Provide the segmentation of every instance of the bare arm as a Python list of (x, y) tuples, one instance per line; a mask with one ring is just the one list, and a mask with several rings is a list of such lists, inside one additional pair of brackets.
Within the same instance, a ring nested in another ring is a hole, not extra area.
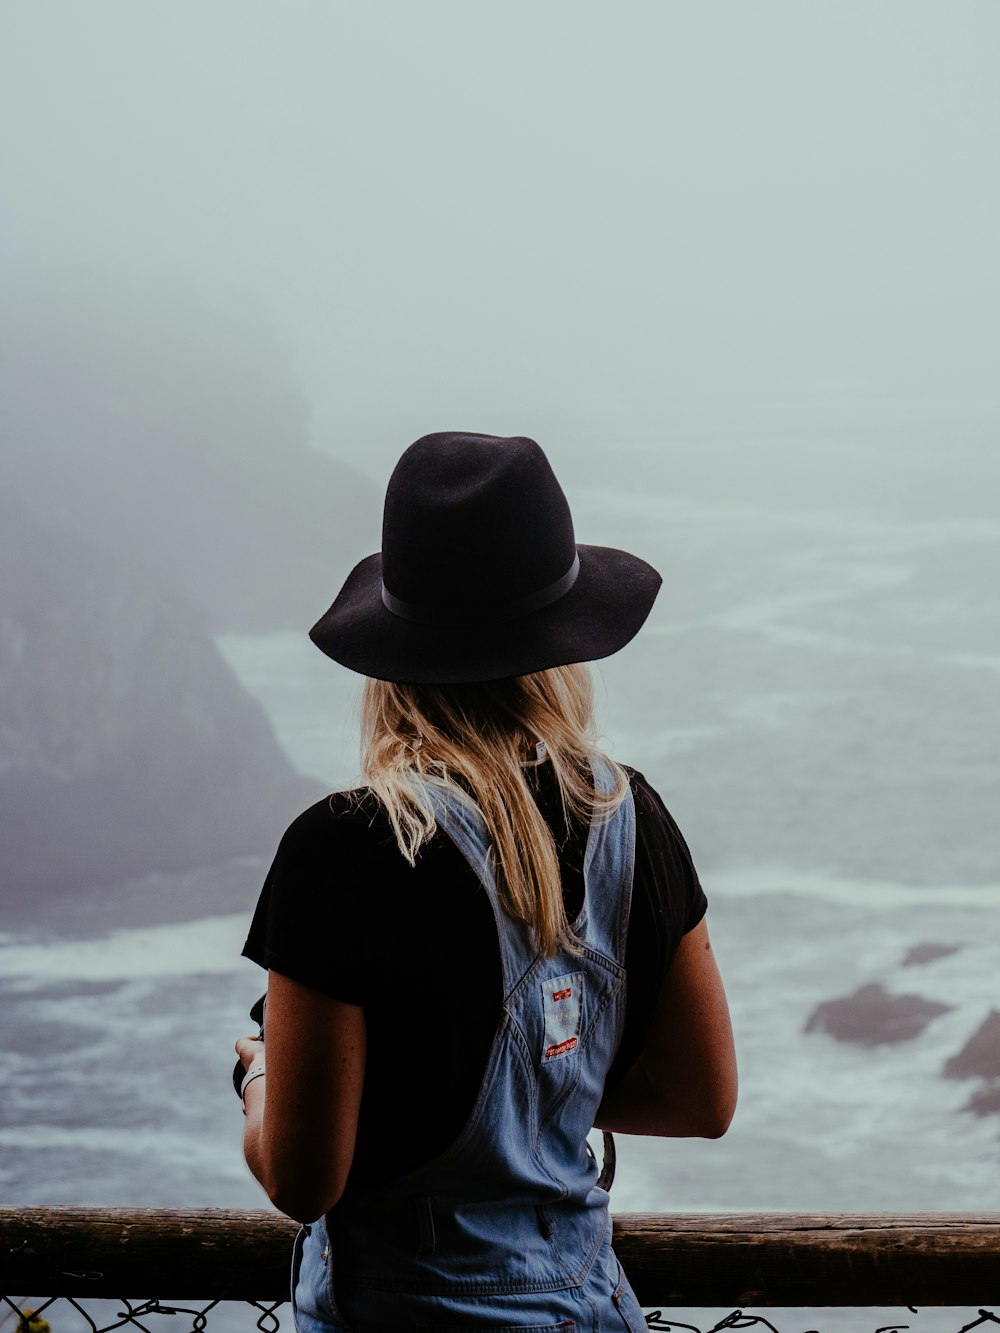
[[(365, 1029), (363, 1008), (332, 999), (273, 971), (269, 973), (266, 1030), (266, 1076), (252, 1081), (246, 1089), (244, 1151), (248, 1166), (278, 1209), (305, 1223), (317, 1219), (337, 1202), (343, 1191), (353, 1158), (365, 1062)], [(264, 1060), (263, 1044), (243, 1037), (236, 1046), (246, 1068)]]
[(598, 1128), (644, 1135), (720, 1137), (728, 1128), (735, 1109), (737, 1094), (737, 1071), (729, 1011), (721, 979), (711, 947), (705, 920), (683, 937), (662, 984), (647, 1038), (636, 1063), (603, 1101), (595, 1121)]

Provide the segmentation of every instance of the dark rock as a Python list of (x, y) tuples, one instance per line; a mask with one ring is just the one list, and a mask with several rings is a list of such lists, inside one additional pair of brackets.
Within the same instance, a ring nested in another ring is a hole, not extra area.
[(979, 1117), (985, 1117), (991, 1115), (1000, 1115), (1000, 1082), (988, 1082), (973, 1092), (963, 1109)]
[(32, 919), (39, 894), (79, 893), (91, 886), (151, 870), (181, 870), (272, 850), (291, 817), (319, 794), (313, 784), (294, 773), (277, 744), (266, 717), (233, 676), (198, 617), (178, 597), (111, 554), (42, 522), (11, 496), (0, 495), (0, 564), (7, 575), (0, 591), (0, 817), (4, 831), (5, 925)]
[(903, 966), (923, 965), (954, 954), (960, 950), (961, 946), (952, 944), (921, 943), (910, 948), (903, 959)]
[(805, 1032), (821, 1031), (843, 1042), (849, 1042), (869, 1047), (911, 1040), (919, 1035), (933, 1019), (949, 1011), (951, 1006), (928, 1000), (918, 995), (891, 995), (879, 984), (868, 984), (851, 995), (819, 1004), (810, 1016), (805, 1026)]
[(943, 1071), (945, 1077), (958, 1079), (976, 1077), (988, 1079), (1000, 1077), (1000, 1012), (992, 1010), (960, 1051), (946, 1062)]

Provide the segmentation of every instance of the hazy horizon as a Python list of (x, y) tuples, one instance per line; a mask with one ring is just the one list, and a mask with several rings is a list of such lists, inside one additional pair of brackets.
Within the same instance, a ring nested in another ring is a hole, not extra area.
[[(243, 1206), (260, 1201), (239, 1160), (230, 1050), (261, 980), (237, 955), (267, 857), (297, 808), (355, 773), (354, 684), (305, 639), (354, 561), (377, 549), (383, 486), (394, 459), (417, 435), (446, 428), (534, 435), (570, 496), (579, 541), (628, 547), (663, 571), (664, 587), (642, 634), (603, 669), (611, 744), (664, 794), (703, 873), (744, 1063), (744, 1104), (723, 1145), (630, 1140), (623, 1153), (617, 1206), (757, 1209), (988, 1208), (995, 1176), (998, 1070), (964, 1083), (941, 1074), (996, 1006), (1000, 667), (1000, 376), (1000, 7), (988, 0), (693, 0), (472, 4), (457, 0), (118, 0), (0, 3), (0, 493), (8, 575), (0, 591), (0, 775), (9, 838), (0, 961), (10, 1040), (0, 1045), (0, 1184), (31, 1201)], [(938, 1015), (917, 1035), (858, 1043), (809, 1029), (816, 1007), (885, 985), (890, 1002), (923, 997)]]
[(899, 406), (997, 421), (1000, 276), (994, 240), (1000, 227), (1000, 82), (995, 78), (1000, 12), (990, 3), (889, 2), (629, 5), (509, 3), (500, 10), (446, 0), (420, 4), (105, 4), (4, 7), (1, 64), (4, 203), (3, 268), (41, 295), (83, 282), (96, 293), (95, 333), (100, 336), (100, 294), (161, 303), (164, 290), (260, 329), (288, 354), (321, 442), (343, 433), (338, 422), (389, 417), (407, 427), (534, 431), (596, 421), (602, 435), (634, 417), (664, 422), (740, 405)]

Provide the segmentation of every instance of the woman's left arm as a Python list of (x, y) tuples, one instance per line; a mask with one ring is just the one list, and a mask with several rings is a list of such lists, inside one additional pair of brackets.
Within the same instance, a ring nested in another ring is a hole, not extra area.
[(336, 1204), (344, 1189), (353, 1158), (365, 1063), (365, 1013), (360, 1006), (338, 1001), (271, 970), (268, 975), (266, 1045), (251, 1038), (240, 1038), (236, 1047), (246, 1069), (266, 1063), (266, 1075), (252, 1080), (245, 1089), (244, 1153), (249, 1167), (277, 1208), (300, 1222), (313, 1222)]

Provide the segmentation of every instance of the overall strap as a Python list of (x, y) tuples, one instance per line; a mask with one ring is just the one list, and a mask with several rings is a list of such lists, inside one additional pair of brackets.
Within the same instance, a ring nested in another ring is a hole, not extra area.
[[(633, 879), (635, 843), (635, 810), (630, 788), (621, 804), (607, 816), (595, 817), (590, 827), (584, 858), (584, 902), (573, 928), (589, 947), (623, 965)], [(538, 957), (532, 930), (524, 923), (512, 919), (502, 909), (497, 888), (494, 855), (483, 816), (471, 797), (453, 784), (417, 778), (431, 802), (437, 820), (473, 869), (489, 896), (499, 935), (505, 997), (510, 995)], [(612, 792), (616, 785), (616, 772), (602, 755), (590, 755), (595, 787), (601, 793)]]

